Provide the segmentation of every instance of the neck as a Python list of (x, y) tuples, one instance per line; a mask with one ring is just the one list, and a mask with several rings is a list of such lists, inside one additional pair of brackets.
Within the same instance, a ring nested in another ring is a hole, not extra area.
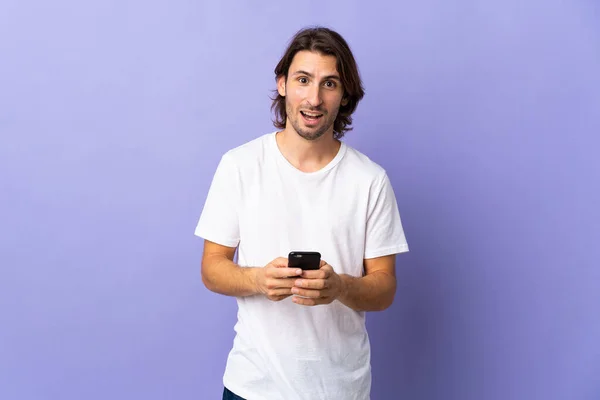
[(295, 167), (304, 172), (314, 172), (326, 166), (336, 155), (342, 143), (333, 137), (333, 130), (329, 131), (316, 140), (308, 140), (303, 138), (292, 129), (287, 128), (282, 131), (277, 133), (276, 138), (277, 144), (284, 157)]

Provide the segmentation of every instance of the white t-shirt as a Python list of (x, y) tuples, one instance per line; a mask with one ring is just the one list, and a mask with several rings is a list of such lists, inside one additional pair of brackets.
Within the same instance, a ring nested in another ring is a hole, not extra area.
[[(305, 173), (292, 166), (279, 151), (274, 132), (262, 136), (224, 154), (214, 176), (195, 234), (205, 239), (227, 246), (238, 247), (238, 265), (260, 267), (279, 257), (286, 257), (290, 251), (318, 251), (336, 272), (359, 277), (363, 275), (363, 260), (408, 251), (394, 193), (385, 170), (364, 155), (342, 142), (337, 155), (328, 165), (316, 172)], [(293, 303), (290, 297), (276, 303), (261, 295), (237, 298), (239, 310), (233, 347), (229, 355), (223, 381), (225, 386), (238, 395), (249, 400), (364, 400), (370, 398), (371, 376), (369, 339), (365, 326), (365, 313), (354, 311), (337, 300), (328, 305), (304, 306)]]

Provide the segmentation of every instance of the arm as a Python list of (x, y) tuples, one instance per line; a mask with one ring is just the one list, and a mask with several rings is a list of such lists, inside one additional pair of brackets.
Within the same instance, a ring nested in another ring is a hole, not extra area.
[(395, 254), (386, 256), (364, 260), (365, 276), (359, 278), (344, 274), (340, 275), (342, 286), (341, 293), (337, 300), (356, 311), (382, 311), (389, 307), (393, 302), (396, 290), (395, 261)]
[(241, 297), (252, 295), (257, 293), (256, 280), (256, 268), (243, 268), (236, 265), (233, 261), (236, 248), (224, 246), (207, 240), (205, 240), (201, 268), (202, 281), (208, 290), (224, 295)]
[(361, 277), (355, 277), (348, 275), (335, 273), (332, 267), (324, 262), (320, 270), (314, 271), (303, 271), (302, 278), (296, 280), (292, 293), (307, 297), (294, 297), (293, 301), (298, 304), (311, 306), (321, 304), (328, 304), (337, 299), (345, 305), (356, 311), (380, 311), (389, 307), (393, 301), (396, 289), (395, 264), (395, 254), (364, 260), (365, 275)]
[(274, 301), (279, 301), (291, 295), (291, 289), (293, 285), (294, 277), (300, 274), (303, 270), (292, 268), (287, 268), (288, 259), (278, 258), (272, 261), (264, 267), (241, 267), (234, 263), (233, 260), (236, 249), (205, 240), (201, 269), (202, 280), (207, 289), (220, 294), (239, 297), (261, 294)]

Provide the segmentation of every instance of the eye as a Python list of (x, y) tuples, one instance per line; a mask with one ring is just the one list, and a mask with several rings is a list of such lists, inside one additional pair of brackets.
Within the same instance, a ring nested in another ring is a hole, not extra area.
[(301, 83), (304, 84), (308, 83), (308, 79), (305, 77), (301, 77), (297, 80)]
[(336, 83), (333, 81), (326, 81), (325, 84), (326, 87), (329, 88), (334, 88), (336, 87)]

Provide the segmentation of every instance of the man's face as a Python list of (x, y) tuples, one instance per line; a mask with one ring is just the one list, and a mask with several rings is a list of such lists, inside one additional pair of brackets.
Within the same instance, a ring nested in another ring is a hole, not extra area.
[(344, 93), (336, 65), (336, 57), (308, 51), (300, 51), (294, 57), (289, 69), (287, 80), (283, 77), (278, 78), (278, 91), (280, 95), (285, 96), (287, 118), (286, 129), (292, 128), (303, 138), (309, 140), (317, 139), (326, 133), (333, 133), (333, 125), (341, 105), (345, 105), (347, 101), (342, 99)]

